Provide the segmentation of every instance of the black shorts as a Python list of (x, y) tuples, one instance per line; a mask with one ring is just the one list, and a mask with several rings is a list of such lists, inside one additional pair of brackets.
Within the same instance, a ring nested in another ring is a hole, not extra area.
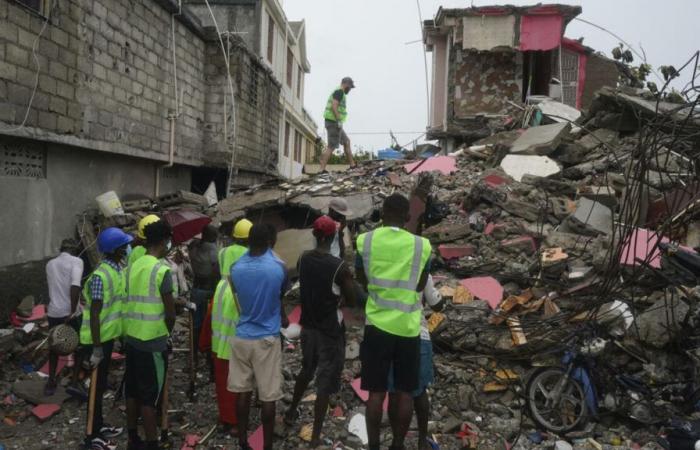
[(360, 358), (362, 363), (361, 372), (361, 389), (372, 392), (384, 392), (388, 390), (388, 381), (390, 370), (393, 365), (394, 371), (394, 386), (397, 391), (408, 393), (415, 391), (419, 385), (420, 362), (420, 337), (402, 337), (385, 332), (372, 325), (366, 325), (363, 341), (360, 350)]
[(134, 399), (140, 401), (143, 406), (156, 407), (164, 387), (168, 364), (167, 352), (149, 352), (139, 350), (127, 343), (126, 350), (125, 394), (127, 399)]
[(333, 394), (339, 391), (342, 372), (345, 360), (345, 337), (343, 333), (336, 337), (327, 335), (315, 329), (303, 328), (301, 332), (302, 366), (302, 373), (311, 379), (316, 374), (315, 382), (317, 393), (328, 395)]

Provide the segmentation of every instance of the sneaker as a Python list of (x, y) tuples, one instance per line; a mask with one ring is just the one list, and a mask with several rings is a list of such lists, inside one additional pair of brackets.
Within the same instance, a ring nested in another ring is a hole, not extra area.
[(44, 396), (46, 397), (50, 397), (54, 395), (57, 389), (57, 386), (56, 382), (47, 382), (44, 388)]
[(116, 444), (110, 441), (99, 438), (93, 438), (90, 445), (90, 450), (114, 450), (118, 447)]
[(107, 439), (111, 439), (121, 435), (125, 429), (122, 427), (115, 427), (104, 424), (100, 429), (99, 433), (103, 438)]
[(298, 420), (301, 414), (300, 406), (293, 410), (289, 409), (284, 415), (284, 419), (283, 420), (285, 424), (289, 427), (291, 427), (295, 425), (295, 424)]

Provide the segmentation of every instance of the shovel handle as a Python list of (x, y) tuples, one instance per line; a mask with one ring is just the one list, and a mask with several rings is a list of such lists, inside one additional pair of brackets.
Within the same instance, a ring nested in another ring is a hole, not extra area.
[(98, 366), (92, 369), (90, 379), (90, 385), (88, 403), (88, 413), (86, 431), (86, 436), (91, 437), (93, 434), (94, 419), (94, 415), (96, 395), (97, 386)]

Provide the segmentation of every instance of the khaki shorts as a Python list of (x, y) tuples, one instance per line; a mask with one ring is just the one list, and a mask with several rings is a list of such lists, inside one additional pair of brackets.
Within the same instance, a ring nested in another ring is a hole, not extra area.
[(257, 388), (259, 400), (265, 402), (277, 401), (283, 397), (282, 389), (281, 352), (280, 337), (268, 337), (254, 340), (244, 339), (233, 337), (231, 345), (232, 349), (229, 365), (228, 390), (235, 393), (252, 392)]

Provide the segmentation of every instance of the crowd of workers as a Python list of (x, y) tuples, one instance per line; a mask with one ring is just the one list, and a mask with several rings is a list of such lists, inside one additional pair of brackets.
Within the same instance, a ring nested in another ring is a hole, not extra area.
[[(165, 221), (152, 214), (141, 220), (135, 238), (115, 227), (101, 231), (96, 241), (103, 258), (81, 289), (85, 307), (79, 307), (82, 261), (71, 254), (75, 246), (64, 241), (61, 254), (47, 265), (51, 301), (48, 311), (51, 325), (72, 324), (79, 332), (82, 354), (93, 371), (85, 445), (96, 450), (117, 448), (113, 441), (124, 429), (103, 422), (102, 405), (114, 344), (120, 340), (127, 360), (124, 381), (129, 449), (159, 449), (158, 406), (166, 396), (170, 335), (173, 329), (178, 304), (190, 310), (194, 333), (209, 351), (222, 431), (238, 436), (240, 449), (248, 449), (249, 414), (254, 391), (260, 404), (265, 449), (272, 449), (277, 403), (283, 396), (281, 329), (289, 326), (282, 301), (290, 285), (285, 263), (274, 253), (277, 231), (272, 225), (241, 220), (233, 226), (233, 244), (219, 250), (217, 230), (210, 225), (188, 246), (194, 278), (189, 300), (181, 299), (166, 258), (172, 249), (172, 229)], [(322, 445), (322, 429), (331, 396), (339, 391), (345, 359), (345, 328), (341, 306), (364, 306), (367, 319), (360, 351), (362, 389), (370, 392), (365, 408), (370, 450), (379, 449), (382, 405), (388, 392), (388, 411), (393, 437), (391, 449), (402, 449), (414, 409), (418, 419), (419, 449), (431, 449), (427, 431), (429, 404), (426, 390), (432, 379), (432, 350), (423, 312), (424, 303), (437, 310), (442, 303), (429, 275), (431, 248), (429, 241), (403, 229), (409, 218), (409, 200), (397, 193), (384, 200), (381, 227), (357, 236), (354, 263), (351, 248), (346, 249), (346, 216), (351, 212), (345, 200), (336, 197), (329, 204), (328, 213), (313, 221), (314, 249), (303, 253), (296, 264), (300, 287), (302, 368), (297, 376), (291, 404), (284, 413), (284, 422), (292, 428), (299, 416), (298, 405), (314, 377), (316, 393), (311, 447)], [(45, 390), (51, 396), (56, 388), (55, 361)], [(142, 424), (144, 439), (138, 433), (139, 418)]]

